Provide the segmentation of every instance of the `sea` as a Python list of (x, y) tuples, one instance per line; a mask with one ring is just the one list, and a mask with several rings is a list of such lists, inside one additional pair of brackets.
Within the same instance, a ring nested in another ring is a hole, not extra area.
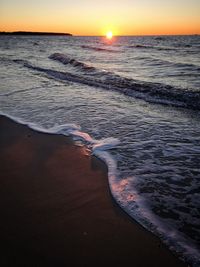
[(108, 181), (113, 198), (124, 211), (145, 228), (160, 238), (177, 256), (185, 261), (189, 266), (200, 266), (200, 36), (132, 36), (114, 37), (110, 40), (103, 37), (56, 36), (28, 36), (0, 35), (0, 113), (20, 123), (25, 124), (38, 131), (72, 136), (77, 146), (87, 146), (91, 153), (105, 162), (108, 167)]

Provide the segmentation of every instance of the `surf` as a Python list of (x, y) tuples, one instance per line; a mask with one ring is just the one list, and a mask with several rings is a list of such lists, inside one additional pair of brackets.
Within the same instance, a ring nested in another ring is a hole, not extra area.
[(42, 67), (36, 66), (27, 61), (19, 59), (14, 60), (14, 62), (21, 64), (25, 67), (37, 71), (42, 72), (50, 76), (63, 81), (68, 81), (102, 88), (103, 89), (116, 91), (123, 94), (128, 96), (137, 98), (142, 99), (148, 102), (186, 108), (197, 110), (200, 110), (200, 93), (196, 91), (179, 89), (172, 86), (160, 83), (146, 82), (124, 77), (114, 73), (96, 68), (92, 66), (60, 53), (55, 53), (49, 56), (50, 59), (57, 61), (65, 65), (70, 65), (84, 73), (87, 75), (83, 75), (80, 73), (73, 73), (65, 71), (59, 71)]

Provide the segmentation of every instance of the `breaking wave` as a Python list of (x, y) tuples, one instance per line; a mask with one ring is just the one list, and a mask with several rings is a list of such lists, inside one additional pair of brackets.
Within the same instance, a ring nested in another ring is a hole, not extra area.
[(95, 67), (90, 66), (82, 62), (78, 61), (77, 60), (62, 54), (58, 53), (55, 53), (53, 54), (48, 58), (59, 61), (66, 65), (69, 64), (75, 67), (78, 67), (79, 69), (88, 70), (86, 71), (91, 71), (95, 70)]
[(130, 78), (126, 78), (109, 71), (101, 70), (60, 53), (53, 53), (49, 58), (60, 62), (66, 65), (70, 65), (78, 69), (85, 74), (78, 73), (74, 73), (54, 70), (33, 65), (30, 62), (22, 60), (13, 60), (17, 63), (23, 64), (27, 68), (45, 73), (50, 76), (60, 80), (64, 80), (72, 82), (81, 83), (86, 85), (98, 87), (109, 90), (114, 90), (123, 94), (137, 98), (142, 99), (148, 102), (175, 106), (177, 107), (192, 108), (190, 109), (200, 110), (200, 93), (196, 91), (179, 89), (172, 86), (160, 83), (153, 83), (136, 80)]

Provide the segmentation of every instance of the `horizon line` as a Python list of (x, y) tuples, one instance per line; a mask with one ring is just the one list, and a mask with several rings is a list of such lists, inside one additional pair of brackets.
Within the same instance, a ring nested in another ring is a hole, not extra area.
[[(102, 34), (97, 35), (89, 34), (75, 34), (68, 32), (63, 32), (39, 31), (31, 31), (25, 30), (27, 31), (22, 30), (12, 31), (6, 31), (2, 30), (1, 32), (0, 30), (0, 34), (4, 33), (5, 34), (19, 34), (19, 33), (23, 34), (32, 33), (36, 35), (38, 34), (42, 34), (43, 33), (48, 35), (53, 34), (57, 34), (57, 35), (61, 34), (62, 35), (66, 34), (67, 35), (71, 35), (74, 37), (102, 37), (106, 36)], [(169, 33), (165, 34), (159, 33), (161, 34), (144, 34), (140, 33), (142, 34), (125, 34), (113, 35), (113, 37), (117, 37), (134, 36), (189, 36), (200, 35), (200, 33), (188, 33), (182, 34), (181, 33), (173, 34), (175, 33), (171, 34)]]

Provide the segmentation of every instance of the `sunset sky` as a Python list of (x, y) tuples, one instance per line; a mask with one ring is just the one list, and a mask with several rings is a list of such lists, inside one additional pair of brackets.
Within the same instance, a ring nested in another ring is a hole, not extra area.
[(16, 31), (20, 30), (27, 31), (40, 31), (63, 32), (68, 32), (77, 35), (104, 35), (108, 31), (112, 31), (114, 35), (172, 34), (200, 34), (200, 0), (36, 0), (32, 1), (26, 0), (0, 0), (0, 31)]

